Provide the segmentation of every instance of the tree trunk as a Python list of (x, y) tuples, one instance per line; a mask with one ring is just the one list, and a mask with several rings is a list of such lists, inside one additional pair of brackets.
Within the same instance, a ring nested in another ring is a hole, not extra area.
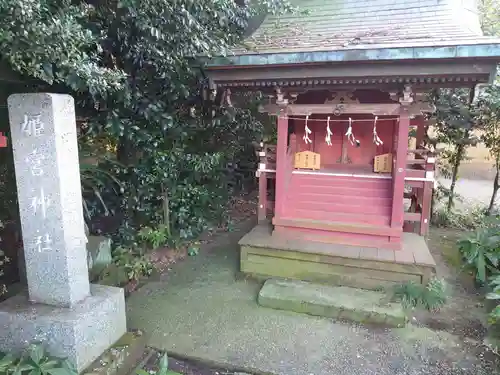
[(120, 137), (119, 142), (117, 148), (117, 161), (122, 164), (126, 166), (128, 166), (132, 163), (134, 158), (133, 157), (134, 155), (132, 143), (126, 136), (127, 135), (124, 135)]
[(491, 215), (493, 211), (494, 206), (498, 191), (500, 187), (499, 183), (500, 167), (500, 160), (497, 159), (496, 163), (495, 164), (496, 168), (496, 172), (495, 177), (493, 183), (493, 190), (491, 198), (487, 212), (488, 215)]
[(455, 150), (455, 154), (453, 158), (452, 174), (451, 185), (450, 185), (447, 209), (448, 213), (452, 208), (454, 203), (456, 182), (458, 178), (458, 173), (459, 169), (463, 156), (465, 148), (463, 144), (457, 144)]
[(170, 218), (170, 213), (169, 202), (168, 193), (166, 188), (164, 184), (162, 183), (163, 206), (163, 218), (164, 224), (166, 228), (167, 234), (170, 240), (171, 235)]

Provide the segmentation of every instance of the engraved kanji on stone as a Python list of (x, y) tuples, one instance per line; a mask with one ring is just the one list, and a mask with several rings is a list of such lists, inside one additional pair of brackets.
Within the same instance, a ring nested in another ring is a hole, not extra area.
[(41, 187), (40, 190), (40, 194), (32, 198), (31, 199), (31, 206), (34, 210), (34, 214), (41, 213), (41, 214), (44, 220), (46, 217), (46, 213), (47, 209), (50, 205), (50, 201), (48, 197), (45, 194), (43, 187)]
[(34, 149), (26, 158), (26, 162), (30, 164), (30, 170), (32, 175), (35, 176), (39, 176), (43, 175), (44, 172), (42, 168), (42, 163), (45, 158), (45, 156), (36, 149)]
[(35, 236), (34, 247), (38, 252), (48, 251), (52, 250), (52, 240), (49, 234), (44, 234), (46, 235), (41, 235)]
[(24, 117), (24, 121), (21, 125), (21, 129), (24, 134), (28, 136), (33, 136), (37, 137), (44, 133), (44, 125), (42, 121), (41, 123), (41, 116), (40, 114), (36, 115), (31, 115), (25, 114)]

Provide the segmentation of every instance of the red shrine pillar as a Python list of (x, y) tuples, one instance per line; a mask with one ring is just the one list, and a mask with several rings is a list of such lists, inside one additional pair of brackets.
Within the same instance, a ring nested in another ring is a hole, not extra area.
[(393, 168), (393, 198), (391, 220), (391, 228), (403, 228), (404, 206), (404, 185), (406, 170), (408, 147), (408, 138), (410, 122), (408, 111), (403, 106), (401, 109), (399, 123), (397, 127), (397, 142)]
[(288, 138), (288, 118), (286, 114), (280, 112), (277, 122), (277, 136), (276, 159), (276, 168), (275, 191), (275, 202), (274, 217), (279, 219), (282, 215), (282, 211), (284, 206), (285, 191), (286, 189), (285, 185), (287, 156)]

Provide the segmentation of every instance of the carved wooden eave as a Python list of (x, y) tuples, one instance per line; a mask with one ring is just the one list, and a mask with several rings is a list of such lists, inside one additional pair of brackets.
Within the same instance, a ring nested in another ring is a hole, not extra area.
[(220, 88), (227, 87), (242, 91), (254, 90), (265, 91), (274, 91), (275, 87), (280, 86), (283, 92), (299, 92), (305, 89), (312, 90), (349, 91), (358, 88), (398, 89), (402, 86), (410, 84), (415, 92), (441, 87), (472, 87), (481, 82), (487, 82), (491, 74), (491, 62), (482, 62), (459, 61), (452, 63), (445, 61), (399, 61), (392, 63), (389, 68), (387, 64), (363, 64), (359, 63), (313, 64), (306, 65), (296, 64), (285, 66), (250, 66), (244, 69), (229, 67), (211, 68), (207, 73), (211, 85)]
[(403, 107), (406, 108), (410, 116), (419, 116), (425, 113), (431, 113), (435, 111), (435, 108), (432, 104), (423, 102), (415, 102), (408, 105), (404, 105), (400, 103), (396, 103), (382, 104), (378, 103), (370, 104), (292, 104), (285, 105), (269, 104), (260, 106), (259, 111), (263, 113), (276, 114), (285, 114), (289, 116), (306, 116), (316, 114), (332, 114), (336, 115), (349, 114), (370, 114), (376, 116), (396, 116), (400, 114)]
[(337, 91), (339, 92), (334, 92), (330, 94), (330, 98), (326, 99), (324, 103), (325, 104), (360, 104), (360, 101), (356, 98), (352, 92), (348, 91)]

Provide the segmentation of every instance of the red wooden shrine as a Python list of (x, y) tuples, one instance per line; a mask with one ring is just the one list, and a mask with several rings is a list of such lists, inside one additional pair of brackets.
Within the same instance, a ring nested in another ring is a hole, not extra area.
[[(428, 232), (435, 159), (421, 144), (425, 123), (422, 112), (417, 115), (406, 113), (389, 114), (394, 103), (376, 105), (370, 103), (370, 95), (364, 95), (368, 104), (353, 99), (357, 92), (349, 93), (350, 105), (340, 93), (335, 100), (326, 100), (327, 104), (319, 105), (297, 104), (292, 110), (298, 114), (280, 113), (277, 117), (278, 136), (275, 160), (267, 160), (266, 147), (261, 153), (262, 159), (258, 173), (260, 178), (259, 205), (259, 220), (266, 220), (270, 209), (275, 234), (283, 234), (290, 238), (296, 237), (317, 241), (400, 250), (404, 222), (417, 222), (419, 226), (407, 225), (407, 230), (416, 230), (423, 236)], [(294, 158), (297, 153), (308, 150), (320, 155), (320, 170), (294, 168)], [(393, 167), (392, 172), (380, 173), (373, 172), (375, 156), (387, 155)], [(267, 178), (275, 173), (275, 201), (268, 202)], [(408, 212), (404, 212), (404, 186), (409, 187), (407, 195), (414, 203)], [(408, 136), (410, 127), (416, 127), (418, 136), (413, 143)], [(317, 113), (305, 114), (313, 111), (315, 107), (322, 112), (331, 110), (331, 114)], [(416, 149), (409, 149), (408, 144), (413, 144)], [(340, 113), (333, 113), (334, 106)]]
[(429, 115), (435, 110), (425, 99), (430, 89), (467, 87), (473, 91), (494, 79), (497, 64), (500, 60), (500, 40), (482, 36), (478, 15), (472, 3), (444, 0), (438, 3), (402, 1), (392, 2), (375, 0), (361, 4), (351, 1), (291, 0), (308, 14), (287, 14), (278, 19), (274, 16), (266, 17), (247, 39), (244, 47), (234, 49), (225, 57), (208, 59), (206, 69), (211, 91), (229, 93), (259, 91), (269, 100), (261, 109), (274, 119), (277, 127), (276, 145), (262, 143), (260, 152), (258, 225), (240, 240), (241, 270), (245, 273), (267, 277), (283, 277), (369, 288), (404, 281), (427, 282), (436, 267), (424, 238), (429, 231), (430, 211), (436, 158), (422, 145)]

